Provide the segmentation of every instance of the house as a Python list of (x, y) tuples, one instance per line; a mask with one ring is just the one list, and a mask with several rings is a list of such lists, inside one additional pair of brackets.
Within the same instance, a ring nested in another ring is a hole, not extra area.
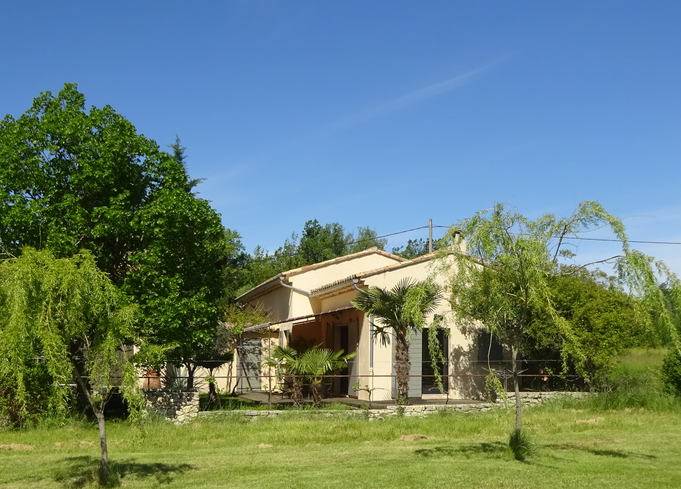
[[(245, 309), (263, 307), (271, 312), (271, 322), (247, 328), (241, 341), (237, 370), (241, 378), (237, 392), (248, 390), (267, 390), (276, 380), (273, 372), (262, 364), (276, 345), (289, 346), (299, 349), (319, 344), (326, 348), (358, 353), (349, 363), (346, 374), (350, 377), (333, 379), (332, 393), (337, 396), (346, 396), (370, 400), (387, 400), (396, 398), (396, 385), (394, 363), (395, 340), (385, 344), (374, 333), (370, 318), (350, 304), (359, 290), (373, 286), (391, 288), (405, 277), (424, 281), (431, 272), (435, 253), (409, 260), (375, 248), (281, 273), (251, 289), (237, 298)], [(432, 323), (435, 315), (445, 315), (450, 333), (440, 337), (448, 363), (441, 372), (447, 377), (445, 396), (451, 399), (475, 399), (481, 397), (484, 387), (487, 347), (477, 338), (467, 338), (459, 330), (445, 299), (427, 322)], [(415, 333), (410, 342), (410, 365), (409, 398), (443, 397), (435, 383), (430, 358), (427, 345), (427, 331)], [(435, 279), (443, 286), (446, 277), (440, 276)], [(484, 361), (477, 350), (484, 346)]]

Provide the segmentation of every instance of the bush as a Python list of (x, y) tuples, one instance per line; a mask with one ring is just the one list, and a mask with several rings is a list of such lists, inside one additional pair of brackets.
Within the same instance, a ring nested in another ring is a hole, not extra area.
[(17, 395), (17, 388), (9, 378), (0, 378), (0, 423), (7, 427), (17, 428), (36, 424), (41, 418), (53, 416), (57, 416), (49, 402), (51, 397), (53, 380), (44, 364), (27, 361), (23, 385), (26, 395), (23, 403)]
[(670, 349), (665, 357), (662, 367), (662, 380), (665, 391), (670, 394), (681, 397), (681, 354), (677, 349), (672, 347)]

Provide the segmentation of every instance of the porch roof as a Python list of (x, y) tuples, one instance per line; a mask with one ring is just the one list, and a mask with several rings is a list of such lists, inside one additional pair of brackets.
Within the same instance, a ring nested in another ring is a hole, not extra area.
[(296, 317), (290, 318), (283, 320), (264, 323), (257, 325), (252, 326), (244, 329), (244, 332), (254, 332), (268, 328), (272, 326), (277, 326), (286, 323), (298, 321), (305, 319), (308, 319), (324, 315), (343, 311), (353, 309), (355, 308), (351, 306), (348, 306), (318, 313), (314, 313)]

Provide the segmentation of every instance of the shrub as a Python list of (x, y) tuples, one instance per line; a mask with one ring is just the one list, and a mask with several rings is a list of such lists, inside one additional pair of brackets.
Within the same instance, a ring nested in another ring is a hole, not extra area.
[(666, 392), (673, 395), (681, 397), (681, 353), (675, 348), (670, 348), (663, 362), (662, 369), (662, 381)]
[(5, 377), (0, 378), (0, 421), (2, 425), (9, 427), (21, 427), (34, 424), (46, 416), (56, 416), (49, 401), (51, 396), (53, 380), (44, 364), (29, 360), (25, 362), (26, 366), (25, 374), (21, 388), (25, 391), (25, 400), (21, 403), (17, 395), (17, 388), (11, 380)]

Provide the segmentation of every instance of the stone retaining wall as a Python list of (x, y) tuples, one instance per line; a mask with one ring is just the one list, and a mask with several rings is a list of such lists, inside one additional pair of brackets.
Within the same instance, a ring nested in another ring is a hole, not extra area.
[(190, 420), (196, 417), (199, 412), (199, 393), (198, 389), (182, 390), (165, 388), (163, 389), (142, 389), (146, 399), (146, 412), (152, 413), (179, 424)]
[[(402, 407), (391, 405), (384, 409), (323, 410), (314, 411), (308, 410), (249, 410), (213, 411), (199, 412), (199, 416), (210, 416), (231, 415), (242, 416), (254, 421), (260, 418), (275, 417), (285, 413), (313, 414), (326, 416), (343, 415), (367, 417), (370, 421), (398, 415), (402, 409), (401, 415), (409, 417), (424, 417), (442, 411), (449, 411), (463, 413), (485, 412), (495, 408), (503, 407), (503, 402), (491, 403), (444, 404), (438, 405), (410, 405)], [(583, 392), (522, 392), (520, 395), (522, 404), (528, 407), (537, 405), (549, 400), (563, 397), (582, 398), (590, 394)], [(515, 404), (515, 394), (508, 394), (508, 407), (512, 409)]]

